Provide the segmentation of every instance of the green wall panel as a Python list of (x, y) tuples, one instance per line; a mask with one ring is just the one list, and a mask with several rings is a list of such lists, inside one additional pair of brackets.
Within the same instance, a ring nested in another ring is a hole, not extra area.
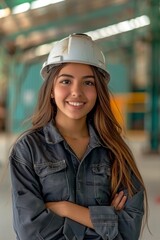
[(130, 84), (128, 73), (128, 70), (126, 66), (122, 64), (114, 63), (116, 64), (112, 64), (108, 65), (108, 70), (111, 76), (110, 83), (109, 81), (109, 86), (110, 90), (114, 93), (125, 93), (129, 91), (131, 82)]
[(20, 132), (26, 130), (28, 126), (28, 124), (23, 122), (31, 116), (34, 110), (37, 100), (38, 95), (38, 91), (42, 83), (42, 80), (40, 76), (39, 71), (41, 67), (40, 63), (36, 64), (26, 65), (21, 64), (14, 66), (11, 72), (12, 72), (10, 79), (8, 98), (9, 120), (8, 127), (11, 132)]

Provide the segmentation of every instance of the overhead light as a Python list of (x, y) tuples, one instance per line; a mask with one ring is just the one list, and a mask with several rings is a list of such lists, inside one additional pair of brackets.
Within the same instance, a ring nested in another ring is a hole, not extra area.
[(14, 14), (17, 14), (25, 12), (29, 10), (30, 9), (35, 9), (39, 8), (44, 7), (51, 4), (55, 4), (59, 2), (66, 1), (64, 0), (35, 0), (37, 1), (33, 1), (31, 4), (28, 2), (15, 6), (12, 10), (13, 15)]
[(66, 1), (64, 0), (44, 0), (46, 1), (42, 0), (35, 0), (37, 1), (33, 1), (31, 4), (31, 9), (35, 9), (43, 7), (51, 4), (55, 4), (59, 2)]
[(108, 37), (114, 35), (129, 31), (146, 26), (150, 24), (150, 20), (148, 16), (144, 15), (133, 19), (132, 19), (120, 22), (116, 24), (112, 25), (102, 28), (92, 31), (87, 32), (86, 34), (92, 37), (93, 40), (96, 40)]
[(30, 3), (27, 2), (16, 6), (12, 9), (12, 13), (15, 14), (22, 13), (28, 11), (30, 8)]
[(10, 10), (9, 8), (4, 8), (6, 9), (0, 9), (0, 18), (3, 18), (9, 16), (11, 11)]

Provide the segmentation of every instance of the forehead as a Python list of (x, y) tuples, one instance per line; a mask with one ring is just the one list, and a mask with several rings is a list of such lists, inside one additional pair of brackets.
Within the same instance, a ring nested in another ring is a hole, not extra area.
[(67, 74), (75, 75), (79, 74), (84, 75), (93, 75), (93, 72), (91, 66), (86, 64), (76, 63), (69, 63), (65, 65), (60, 71), (58, 75), (60, 75), (64, 73)]

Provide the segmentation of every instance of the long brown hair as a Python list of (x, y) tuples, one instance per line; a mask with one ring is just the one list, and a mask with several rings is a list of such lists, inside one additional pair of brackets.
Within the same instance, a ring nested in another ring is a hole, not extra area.
[[(112, 197), (116, 194), (120, 186), (127, 188), (130, 196), (132, 196), (135, 189), (134, 188), (132, 180), (130, 176), (131, 172), (133, 173), (140, 183), (144, 190), (146, 198), (146, 206), (148, 206), (147, 200), (147, 196), (143, 180), (139, 171), (137, 167), (132, 153), (130, 149), (124, 140), (122, 136), (122, 129), (120, 125), (117, 121), (112, 111), (111, 104), (109, 89), (108, 90), (107, 84), (110, 77), (109, 74), (104, 76), (96, 67), (92, 67), (93, 73), (94, 73), (97, 92), (97, 101), (92, 113), (93, 118), (94, 126), (96, 130), (104, 144), (109, 149), (110, 155), (113, 161), (112, 172), (111, 187), (112, 193)], [(57, 66), (52, 69), (49, 77), (44, 82), (41, 88), (39, 93), (39, 97), (36, 109), (34, 114), (32, 118), (32, 126), (31, 131), (42, 127), (55, 117), (57, 108), (55, 104), (51, 98), (51, 94), (54, 80), (57, 76), (60, 71), (66, 64), (62, 64)]]
[[(120, 186), (127, 188), (129, 196), (132, 196), (136, 190), (131, 178), (131, 171), (135, 175), (141, 186), (144, 191), (145, 199), (145, 219), (144, 223), (146, 223), (149, 231), (151, 234), (148, 224), (148, 202), (146, 189), (141, 175), (138, 169), (131, 150), (126, 143), (122, 135), (122, 128), (116, 119), (112, 111), (111, 104), (111, 94), (107, 86), (108, 82), (110, 78), (110, 75), (104, 77), (104, 75), (94, 67), (92, 67), (93, 72), (95, 76), (97, 93), (97, 100), (95, 109), (93, 114), (94, 118), (94, 126), (103, 142), (109, 150), (112, 161), (113, 159), (111, 185), (112, 194), (112, 198), (116, 194)], [(143, 227), (144, 229), (144, 224)]]
[(111, 185), (113, 196), (117, 192), (121, 184), (126, 187), (127, 187), (129, 195), (133, 194), (134, 187), (132, 181), (130, 177), (130, 173), (129, 168), (133, 172), (143, 187), (144, 184), (141, 176), (135, 163), (133, 155), (130, 149), (122, 137), (122, 128), (116, 119), (112, 111), (110, 98), (111, 94), (109, 92), (107, 85), (108, 80), (110, 76), (106, 78), (98, 71), (94, 67), (93, 69), (96, 81), (97, 97), (97, 103), (96, 109), (94, 115), (94, 123), (95, 127), (103, 142), (109, 149), (113, 160), (112, 173), (112, 180)]

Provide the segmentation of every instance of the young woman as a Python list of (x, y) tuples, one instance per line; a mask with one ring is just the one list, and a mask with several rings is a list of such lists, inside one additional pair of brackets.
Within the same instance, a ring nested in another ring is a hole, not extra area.
[(73, 34), (55, 44), (42, 68), (41, 72), (44, 82), (41, 88), (37, 108), (32, 119), (32, 128), (24, 134), (15, 144), (10, 155), (10, 164), (13, 193), (13, 213), (15, 234), (18, 240), (90, 240), (138, 240), (140, 233), (142, 220), (144, 213), (144, 203), (145, 187), (130, 150), (121, 136), (121, 128), (117, 122), (111, 110), (109, 92), (107, 86), (109, 75), (106, 69), (104, 56), (95, 43), (89, 36), (82, 34)]

